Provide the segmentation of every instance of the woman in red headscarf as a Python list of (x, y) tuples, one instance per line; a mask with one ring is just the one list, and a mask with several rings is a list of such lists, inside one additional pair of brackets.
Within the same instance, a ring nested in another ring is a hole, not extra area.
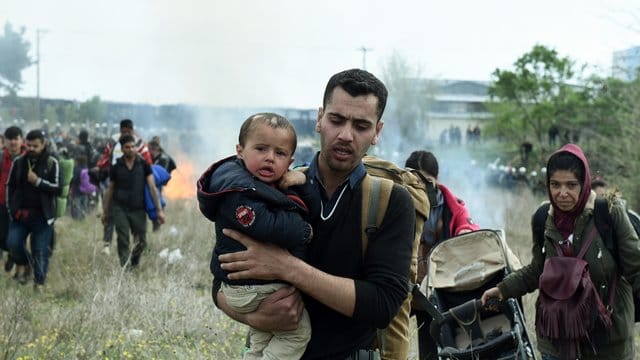
[[(595, 229), (593, 212), (596, 195), (591, 189), (589, 165), (581, 149), (576, 144), (568, 144), (551, 155), (547, 164), (547, 187), (550, 205), (544, 228), (544, 242), (538, 241), (534, 233), (532, 244), (532, 259), (530, 264), (510, 274), (495, 287), (488, 290), (482, 296), (483, 303), (492, 298), (502, 299), (521, 296), (538, 289), (546, 260), (560, 255), (575, 256), (583, 253), (583, 258), (588, 264), (589, 277), (602, 303), (611, 307), (609, 324), (600, 327), (595, 320), (587, 331), (587, 337), (579, 340), (567, 340), (561, 328), (561, 339), (546, 337), (541, 319), (552, 314), (565, 315), (561, 312), (548, 311), (543, 307), (541, 294), (536, 302), (536, 323), (538, 338), (538, 347), (544, 360), (567, 359), (635, 359), (634, 340), (634, 313), (633, 296), (640, 296), (640, 250), (638, 238), (628, 218), (623, 204), (618, 201), (611, 202), (609, 207), (617, 242), (619, 260), (615, 259), (606, 247), (599, 233)], [(562, 328), (567, 322), (545, 318), (554, 321)], [(583, 252), (581, 246), (587, 243)], [(580, 324), (585, 319), (577, 319)]]

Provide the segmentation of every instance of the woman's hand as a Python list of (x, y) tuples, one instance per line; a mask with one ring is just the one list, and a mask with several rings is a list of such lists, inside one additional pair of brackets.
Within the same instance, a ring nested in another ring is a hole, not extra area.
[(503, 296), (499, 288), (498, 287), (494, 287), (485, 291), (482, 296), (481, 299), (483, 306), (486, 305), (488, 300), (492, 298), (496, 298), (500, 300), (501, 301), (503, 300)]

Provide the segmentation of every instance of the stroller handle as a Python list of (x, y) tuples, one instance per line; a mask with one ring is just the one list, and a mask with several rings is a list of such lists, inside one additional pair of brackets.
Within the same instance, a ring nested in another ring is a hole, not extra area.
[[(483, 306), (481, 299), (472, 299), (462, 304), (451, 308), (447, 312), (442, 313), (442, 317), (431, 322), (430, 329), (431, 336), (437, 341), (440, 336), (440, 330), (443, 324), (453, 322), (457, 323), (458, 326), (472, 330), (475, 328), (479, 329), (480, 311), (485, 310), (498, 312), (497, 298)], [(477, 333), (476, 336), (482, 336), (481, 333)]]

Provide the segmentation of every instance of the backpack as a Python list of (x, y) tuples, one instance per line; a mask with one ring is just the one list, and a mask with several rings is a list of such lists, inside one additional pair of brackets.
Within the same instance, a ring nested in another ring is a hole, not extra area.
[[(171, 176), (164, 167), (155, 164), (150, 166), (153, 174), (156, 187), (156, 193), (159, 198), (160, 204), (163, 209), (167, 205), (162, 195), (162, 189), (164, 185), (166, 185), (171, 178)], [(144, 196), (145, 210), (147, 214), (149, 219), (153, 221), (157, 220), (157, 212), (155, 204), (148, 185), (145, 182), (144, 191)]]
[[(558, 255), (546, 258), (542, 274), (539, 279), (539, 296), (536, 306), (536, 331), (539, 337), (547, 337), (557, 347), (562, 357), (566, 359), (574, 359), (580, 355), (579, 351), (581, 344), (588, 344), (595, 350), (594, 342), (590, 335), (596, 327), (601, 326), (606, 330), (612, 326), (611, 314), (600, 298), (598, 291), (591, 279), (588, 264), (583, 258), (596, 235), (598, 229), (593, 226), (577, 256), (566, 256), (558, 243), (553, 242)], [(613, 289), (609, 297), (609, 308), (613, 303)]]
[(407, 359), (409, 349), (409, 321), (412, 299), (410, 290), (417, 279), (417, 251), (420, 241), (424, 224), (429, 215), (430, 206), (424, 184), (414, 169), (402, 169), (389, 161), (375, 157), (366, 155), (362, 160), (367, 173), (362, 182), (362, 196), (363, 200), (362, 207), (362, 247), (363, 255), (367, 248), (368, 240), (378, 229), (386, 212), (390, 196), (394, 183), (401, 185), (409, 192), (413, 200), (416, 216), (416, 220), (410, 271), (410, 283), (407, 289), (409, 295), (401, 307), (398, 313), (391, 321), (387, 328), (378, 331), (377, 342), (383, 359)]
[[(619, 263), (619, 256), (616, 237), (612, 219), (609, 210), (609, 200), (599, 198), (595, 200), (594, 211), (594, 221), (599, 234), (603, 240), (605, 246), (612, 255), (617, 263)], [(542, 247), (544, 243), (544, 225), (546, 221), (550, 204), (547, 202), (538, 208), (532, 220), (532, 227), (534, 238)], [(640, 217), (633, 211), (627, 209), (627, 214), (632, 225), (636, 233), (640, 237)], [(636, 323), (640, 322), (640, 299), (634, 296), (634, 304), (635, 312), (634, 319)]]
[(95, 185), (91, 183), (89, 175), (89, 171), (88, 168), (83, 168), (80, 172), (79, 191), (83, 194), (90, 194), (94, 193), (97, 189)]

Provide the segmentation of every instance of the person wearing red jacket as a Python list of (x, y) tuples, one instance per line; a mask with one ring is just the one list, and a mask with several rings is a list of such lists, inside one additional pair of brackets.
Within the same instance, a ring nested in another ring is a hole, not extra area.
[(147, 145), (142, 138), (137, 136), (134, 131), (133, 121), (129, 119), (123, 119), (120, 123), (120, 133), (115, 135), (112, 140), (107, 145), (102, 156), (97, 163), (97, 167), (102, 171), (106, 169), (109, 169), (112, 164), (115, 164), (116, 160), (124, 154), (118, 141), (119, 137), (126, 134), (134, 136), (135, 144), (137, 153), (142, 156), (145, 161), (150, 165), (152, 165), (153, 161)]
[[(118, 140), (122, 135), (129, 135), (134, 136), (136, 152), (144, 159), (147, 164), (152, 165), (153, 161), (147, 145), (142, 138), (135, 134), (133, 121), (129, 119), (123, 119), (120, 123), (120, 130), (119, 134), (115, 134), (111, 140), (107, 145), (101, 157), (98, 161), (96, 166), (91, 171), (96, 177), (103, 180), (107, 179), (109, 170), (123, 154), (121, 146)], [(104, 246), (102, 252), (106, 255), (110, 255), (110, 244), (113, 236), (114, 228), (112, 221), (108, 220), (104, 225), (103, 240)]]
[(10, 272), (13, 268), (15, 262), (8, 251), (7, 241), (9, 222), (9, 214), (7, 210), (6, 203), (7, 196), (6, 191), (6, 186), (13, 160), (26, 152), (22, 130), (16, 126), (9, 126), (4, 133), (4, 141), (5, 147), (2, 153), (0, 161), (0, 257), (3, 250), (7, 251), (7, 259), (4, 266), (5, 272)]
[[(418, 283), (426, 276), (426, 259), (431, 249), (438, 243), (454, 236), (481, 229), (478, 225), (474, 223), (465, 205), (464, 201), (456, 197), (451, 190), (437, 181), (439, 167), (437, 159), (433, 153), (421, 150), (412, 152), (405, 163), (405, 167), (417, 170), (425, 185), (431, 208), (429, 218), (425, 223), (418, 254)], [(437, 359), (437, 346), (428, 333), (431, 318), (427, 313), (417, 312), (416, 317), (420, 331), (428, 332), (419, 336), (419, 351), (422, 359)]]

